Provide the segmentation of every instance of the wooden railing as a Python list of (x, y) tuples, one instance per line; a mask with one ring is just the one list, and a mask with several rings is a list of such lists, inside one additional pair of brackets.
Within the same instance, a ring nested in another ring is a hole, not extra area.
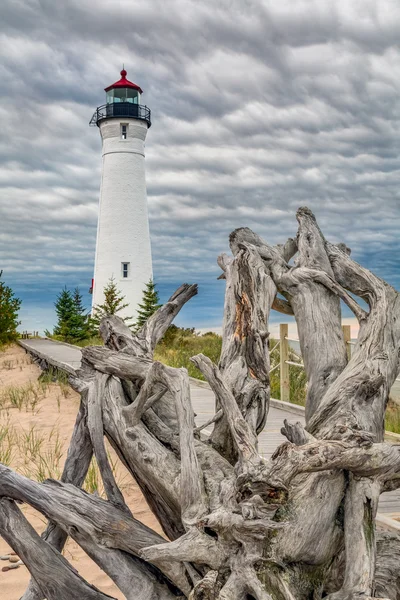
[[(272, 367), (270, 373), (279, 368), (280, 370), (280, 400), (287, 402), (290, 402), (290, 386), (289, 371), (290, 367), (305, 369), (303, 362), (296, 362), (290, 359), (291, 352), (290, 349), (290, 341), (299, 343), (298, 339), (288, 337), (288, 324), (283, 322), (280, 326), (280, 338), (270, 351), (270, 355), (279, 345), (280, 349), (280, 362)], [(357, 342), (353, 342), (351, 338), (351, 329), (350, 325), (343, 325), (342, 327), (344, 339), (345, 340), (348, 359), (350, 360), (352, 351), (352, 347)], [(395, 381), (400, 381), (399, 376)]]
[(26, 331), (23, 331), (21, 335), (21, 338), (24, 339), (29, 339), (33, 337), (39, 337), (39, 332), (37, 331), (30, 332)]

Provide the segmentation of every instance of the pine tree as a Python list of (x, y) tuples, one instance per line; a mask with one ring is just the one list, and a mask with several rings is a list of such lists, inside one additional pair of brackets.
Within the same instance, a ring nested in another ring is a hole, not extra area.
[(69, 339), (71, 322), (75, 314), (75, 308), (73, 296), (71, 292), (65, 286), (57, 297), (55, 304), (55, 307), (58, 320), (53, 332), (54, 335), (66, 341)]
[[(21, 300), (15, 297), (14, 293), (11, 288), (1, 281), (0, 282), (0, 343), (7, 343), (13, 341), (18, 337), (17, 328), (20, 323), (18, 320), (18, 314), (21, 304)], [(0, 272), (0, 279), (2, 276), (2, 269)]]
[(81, 294), (78, 287), (72, 292), (65, 286), (58, 296), (55, 305), (57, 316), (57, 323), (53, 331), (53, 335), (61, 339), (62, 341), (74, 343), (88, 338), (90, 334), (89, 318), (86, 312)]
[(141, 304), (139, 304), (138, 314), (135, 327), (136, 331), (144, 325), (148, 318), (158, 310), (161, 306), (159, 299), (158, 291), (156, 290), (156, 286), (151, 278), (145, 288), (143, 292), (143, 300)]
[(79, 287), (76, 287), (73, 292), (73, 297), (74, 305), (76, 313), (80, 315), (84, 315), (86, 312), (85, 308), (84, 308), (82, 296), (80, 292)]
[(69, 331), (68, 336), (69, 340), (73, 342), (83, 340), (89, 337), (90, 334), (89, 321), (83, 302), (82, 296), (78, 287), (73, 292), (72, 296), (74, 308), (74, 311), (69, 322)]
[[(117, 314), (121, 311), (129, 306), (129, 304), (124, 302), (125, 297), (120, 290), (118, 290), (114, 277), (111, 277), (103, 292), (104, 296), (104, 303), (100, 305), (95, 306), (90, 320), (90, 326), (93, 335), (98, 335), (100, 323), (103, 317)], [(126, 321), (131, 321), (132, 317), (122, 317), (125, 322), (130, 326)]]

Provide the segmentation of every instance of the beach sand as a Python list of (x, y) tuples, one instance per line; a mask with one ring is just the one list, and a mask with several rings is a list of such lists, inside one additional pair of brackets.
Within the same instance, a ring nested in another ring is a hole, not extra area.
[[(61, 472), (65, 458), (79, 405), (79, 395), (68, 386), (50, 383), (33, 411), (24, 407), (20, 411), (17, 407), (0, 411), (0, 427), (9, 424), (20, 436), (34, 427), (37, 437), (45, 437), (42, 450), (53, 447), (58, 435), (63, 455), (58, 466)], [(29, 356), (16, 344), (0, 353), (0, 398), (12, 386), (25, 387), (30, 385), (37, 386), (41, 369), (36, 365), (31, 363)], [(114, 597), (123, 600), (123, 595), (104, 572), (87, 556), (75, 542), (68, 540), (64, 553), (65, 558), (72, 564), (87, 581)], [(138, 487), (122, 465), (119, 462), (115, 477), (122, 488), (125, 498), (135, 517), (161, 534), (160, 526), (148, 507)], [(0, 561), (0, 596), (0, 600), (18, 600), (24, 592), (30, 579), (29, 571), (25, 566), (6, 572), (1, 571), (10, 562)], [(15, 444), (10, 466), (21, 473), (34, 478), (37, 471), (32, 463), (26, 464), (26, 456), (21, 456), (23, 444)], [(19, 507), (39, 534), (46, 528), (46, 518), (26, 504)], [(0, 536), (0, 556), (9, 553), (11, 549)], [(110, 450), (112, 460), (116, 459), (115, 454)]]

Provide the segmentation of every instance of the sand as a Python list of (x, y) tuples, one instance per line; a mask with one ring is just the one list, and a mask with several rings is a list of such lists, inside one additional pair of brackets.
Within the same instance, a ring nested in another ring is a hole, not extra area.
[[(63, 455), (58, 466), (61, 471), (63, 465), (79, 405), (79, 395), (68, 386), (50, 383), (33, 411), (24, 407), (21, 411), (16, 408), (0, 411), (0, 426), (9, 423), (20, 434), (28, 431), (34, 426), (38, 436), (46, 436), (45, 446), (51, 448), (58, 434)], [(23, 349), (15, 345), (0, 353), (0, 396), (11, 386), (25, 387), (31, 382), (33, 386), (37, 386), (38, 378), (41, 372), (38, 366), (32, 363)], [(109, 578), (82, 550), (76, 543), (69, 539), (63, 554), (86, 580), (98, 587), (102, 591), (122, 600), (125, 598)], [(118, 464), (116, 478), (122, 488), (126, 501), (136, 518), (161, 533), (160, 527), (147, 505), (138, 487), (122, 465)], [(0, 571), (0, 600), (18, 600), (24, 592), (30, 579), (29, 571), (24, 565), (17, 569), (6, 572)], [(31, 463), (25, 466), (20, 445), (16, 444), (10, 466), (26, 475), (28, 469), (30, 478), (35, 478), (35, 469)], [(42, 515), (27, 505), (22, 505), (22, 510), (37, 532), (41, 533), (46, 528), (46, 520)], [(0, 536), (0, 555), (9, 554), (10, 548)], [(0, 561), (0, 569), (10, 563)], [(116, 455), (111, 451), (113, 461)], [(52, 432), (51, 441), (47, 441)]]

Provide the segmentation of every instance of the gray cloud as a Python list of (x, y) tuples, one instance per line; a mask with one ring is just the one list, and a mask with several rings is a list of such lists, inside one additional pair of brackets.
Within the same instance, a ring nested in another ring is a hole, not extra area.
[(226, 0), (197, 2), (185, 0), (98, 1), (3, 0), (0, 39), (0, 74), (3, 92), (0, 99), (0, 257), (7, 279), (28, 297), (34, 288), (49, 296), (64, 284), (88, 287), (93, 264), (100, 171), (100, 142), (97, 130), (87, 126), (95, 107), (104, 102), (103, 88), (117, 78), (123, 61), (130, 77), (145, 89), (144, 101), (151, 107), (154, 121), (146, 142), (148, 191), (155, 274), (163, 289), (187, 279), (203, 281), (204, 297), (211, 304), (208, 313), (203, 299), (193, 308), (192, 323), (219, 324), (222, 288), (211, 283), (218, 273), (215, 256), (227, 247), (227, 236), (232, 229), (245, 224), (275, 243), (296, 232), (294, 213), (298, 205), (307, 204), (315, 211), (326, 234), (336, 241), (345, 241), (353, 248), (354, 256), (397, 286), (400, 278), (396, 257), (399, 251), (400, 109), (400, 7), (397, 0), (314, 0), (293, 0), (289, 2)]

